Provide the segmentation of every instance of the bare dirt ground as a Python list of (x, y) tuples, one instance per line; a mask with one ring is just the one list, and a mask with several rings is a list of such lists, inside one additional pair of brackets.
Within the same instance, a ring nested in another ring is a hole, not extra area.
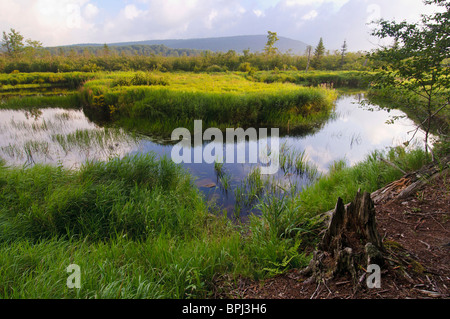
[(336, 278), (320, 284), (315, 282), (307, 283), (307, 278), (301, 274), (301, 269), (294, 269), (282, 275), (267, 280), (263, 282), (256, 282), (246, 279), (239, 280), (227, 288), (222, 298), (266, 299), (402, 299), (420, 299), (424, 298), (441, 299), (448, 299), (450, 294), (450, 175), (447, 173), (432, 181), (413, 195), (401, 200), (395, 198), (382, 203), (375, 204), (377, 227), (387, 252), (385, 256), (387, 261), (382, 268), (381, 277), (381, 288), (368, 289), (364, 279), (359, 285), (353, 284), (349, 277)]

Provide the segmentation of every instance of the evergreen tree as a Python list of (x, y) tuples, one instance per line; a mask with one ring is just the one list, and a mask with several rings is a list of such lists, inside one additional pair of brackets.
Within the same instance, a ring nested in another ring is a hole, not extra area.
[(110, 50), (109, 46), (105, 43), (103, 47), (103, 52), (102, 52), (104, 56), (109, 56), (110, 54)]
[(314, 57), (312, 63), (314, 68), (319, 69), (321, 68), (323, 62), (322, 59), (325, 54), (325, 48), (322, 37), (321, 37), (319, 42), (316, 48), (314, 53)]
[(341, 70), (343, 67), (345, 62), (345, 58), (347, 51), (347, 44), (345, 39), (343, 45), (341, 48)]

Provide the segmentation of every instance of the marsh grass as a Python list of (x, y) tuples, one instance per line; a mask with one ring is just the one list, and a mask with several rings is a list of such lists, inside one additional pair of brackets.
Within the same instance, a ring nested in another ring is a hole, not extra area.
[[(212, 216), (199, 192), (193, 185), (192, 179), (179, 167), (168, 160), (157, 160), (151, 155), (87, 163), (78, 172), (57, 167), (38, 165), (28, 168), (8, 168), (0, 160), (0, 279), (0, 298), (213, 298), (214, 279), (222, 275), (250, 277), (256, 279), (265, 278), (308, 265), (311, 256), (304, 251), (312, 251), (324, 226), (319, 214), (333, 208), (338, 196), (349, 202), (358, 189), (372, 191), (398, 178), (401, 172), (377, 159), (381, 155), (408, 171), (416, 169), (427, 161), (422, 150), (407, 151), (397, 148), (384, 153), (374, 152), (364, 161), (352, 167), (347, 167), (344, 161), (335, 162), (329, 174), (321, 176), (315, 183), (306, 187), (296, 196), (260, 196), (257, 204), (260, 214), (250, 215), (248, 224), (234, 224), (219, 214)], [(68, 289), (66, 266), (75, 263), (81, 267), (81, 289)], [(255, 169), (249, 175), (246, 182), (257, 193), (265, 183)]]
[(29, 140), (31, 141), (26, 141), (24, 144), (24, 151), (28, 158), (32, 158), (32, 154), (37, 153), (42, 154), (48, 157), (50, 152), (50, 146), (48, 142), (47, 141), (43, 141)]
[(95, 77), (94, 73), (72, 72), (63, 73), (41, 72), (33, 72), (35, 73), (0, 74), (0, 89), (7, 88), (10, 86), (15, 87), (20, 87), (24, 85), (44, 87), (52, 86), (69, 88), (74, 89), (78, 89), (85, 81)]
[[(235, 202), (235, 215), (238, 219), (243, 212), (250, 212), (258, 214), (261, 210), (261, 205), (272, 197), (276, 198), (289, 197), (294, 198), (299, 195), (303, 188), (314, 183), (321, 176), (316, 165), (309, 161), (304, 151), (302, 152), (289, 148), (285, 142), (280, 148), (279, 157), (280, 168), (284, 174), (279, 176), (265, 176), (261, 175), (261, 170), (259, 166), (254, 167), (234, 190)], [(298, 186), (301, 179), (302, 187)]]
[(47, 96), (21, 96), (19, 97), (15, 96), (1, 99), (0, 104), (0, 109), (5, 109), (26, 110), (38, 108), (63, 108), (70, 109), (79, 108), (82, 106), (80, 98), (78, 94), (67, 94), (69, 95)]
[(314, 214), (320, 211), (324, 212), (330, 210), (335, 206), (337, 198), (340, 197), (346, 202), (350, 202), (360, 188), (363, 191), (372, 192), (401, 177), (403, 172), (379, 160), (379, 158), (384, 158), (408, 172), (417, 170), (430, 161), (425, 152), (419, 149), (414, 149), (407, 151), (401, 147), (396, 147), (383, 152), (379, 151), (375, 151), (368, 155), (365, 160), (351, 167), (347, 165), (345, 160), (336, 160), (330, 167), (329, 173), (319, 178), (311, 185), (303, 189), (297, 198), (299, 204), (302, 210)]
[(51, 137), (53, 142), (57, 143), (67, 152), (74, 148), (83, 149), (95, 148), (101, 150), (109, 149), (112, 150), (124, 141), (133, 140), (133, 136), (128, 136), (123, 130), (115, 128), (104, 128), (102, 129), (77, 129), (75, 132), (67, 134), (55, 134)]
[[(87, 163), (78, 171), (71, 171), (58, 167), (37, 165), (27, 169), (0, 167), (0, 296), (6, 298), (187, 298), (209, 297), (212, 280), (220, 273), (252, 275), (258, 273), (243, 249), (240, 233), (222, 217), (211, 217), (199, 192), (193, 185), (191, 178), (180, 168), (167, 159), (156, 160), (151, 154), (102, 162)], [(68, 289), (66, 285), (67, 273), (64, 268), (74, 263), (80, 266), (82, 273), (82, 289)]]
[(239, 220), (242, 212), (248, 212), (254, 210), (256, 204), (260, 197), (264, 195), (270, 188), (270, 180), (266, 178), (261, 175), (261, 171), (259, 167), (254, 167), (241, 182), (240, 184), (235, 187), (234, 192), (235, 201), (234, 210), (235, 219)]
[(224, 173), (224, 165), (223, 161), (219, 161), (217, 159), (214, 163), (214, 169), (216, 173), (217, 176), (219, 177), (223, 175)]
[(338, 197), (343, 198), (344, 202), (351, 202), (358, 190), (372, 192), (401, 177), (403, 173), (379, 160), (380, 156), (388, 159), (406, 171), (413, 171), (420, 168), (429, 161), (424, 151), (419, 149), (406, 151), (402, 148), (393, 148), (385, 152), (373, 152), (363, 161), (351, 167), (347, 166), (344, 160), (335, 161), (328, 174), (322, 175), (313, 183), (304, 187), (295, 197), (288, 194), (276, 195), (269, 193), (266, 197), (261, 197), (257, 205), (259, 214), (250, 215), (249, 232), (253, 235), (248, 239), (247, 246), (251, 253), (259, 256), (260, 263), (266, 273), (277, 275), (293, 267), (303, 267), (307, 265), (310, 257), (303, 253), (304, 250), (315, 246), (320, 238), (319, 234), (326, 226), (323, 222), (321, 214), (334, 208)]
[[(13, 74), (0, 77), (0, 82), (17, 89), (21, 86), (45, 86), (49, 88), (57, 84), (72, 88), (80, 88), (79, 92), (68, 92), (52, 96), (41, 95), (3, 98), (0, 107), (7, 109), (25, 109), (50, 107), (77, 108), (84, 106), (86, 111), (92, 118), (102, 122), (112, 120), (120, 125), (140, 132), (167, 135), (176, 127), (185, 127), (192, 130), (194, 120), (202, 119), (205, 126), (224, 129), (230, 126), (248, 127), (277, 126), (284, 130), (310, 129), (325, 121), (330, 114), (333, 103), (337, 96), (336, 91), (322, 88), (307, 88), (288, 83), (266, 83), (247, 80), (244, 73), (204, 73), (118, 72), (110, 73), (100, 72), (93, 74), (74, 73), (62, 74)], [(24, 93), (32, 88), (26, 87)]]
[(42, 131), (47, 131), (51, 128), (53, 129), (58, 125), (50, 120), (43, 119), (42, 122), (34, 122), (30, 123), (27, 121), (17, 121), (13, 119), (8, 123), (10, 127), (19, 131), (25, 131), (30, 133), (34, 133)]
[(217, 179), (217, 181), (221, 188), (225, 193), (227, 193), (231, 186), (231, 181), (232, 177), (230, 173), (225, 169), (223, 161), (219, 161), (217, 159), (214, 163), (214, 169)]
[[(401, 172), (379, 160), (382, 156), (407, 171), (418, 169), (429, 160), (421, 150), (405, 151), (402, 147), (371, 154), (362, 162), (350, 168), (343, 159), (333, 163), (328, 174), (320, 175), (308, 162), (306, 154), (284, 147), (280, 159), (285, 175), (308, 176), (314, 181), (300, 189), (294, 184), (291, 191), (272, 180), (263, 177), (256, 166), (234, 190), (236, 201), (235, 217), (239, 220), (243, 210), (249, 208), (259, 211), (250, 215), (248, 223), (232, 223), (218, 212), (212, 211), (186, 171), (166, 158), (157, 159), (153, 154), (86, 162), (79, 170), (69, 170), (61, 166), (35, 165), (31, 167), (8, 167), (0, 158), (0, 298), (151, 298), (214, 298), (215, 281), (219, 276), (264, 278), (307, 265), (311, 257), (305, 252), (314, 250), (324, 226), (320, 214), (335, 207), (338, 196), (349, 202), (358, 190), (373, 191), (400, 177)], [(262, 123), (303, 125), (321, 117), (332, 104), (335, 92), (324, 89), (301, 89), (290, 85), (257, 83), (242, 79), (242, 75), (230, 74), (213, 75), (175, 74), (168, 76), (168, 85), (136, 86), (112, 86), (117, 74), (103, 75), (85, 85), (79, 100), (96, 107), (104, 107), (115, 121), (125, 121), (135, 128), (140, 120), (143, 128), (166, 129), (181, 123), (187, 128), (191, 119), (203, 116), (212, 125)], [(101, 132), (79, 130), (71, 134), (52, 134), (52, 141), (67, 151), (97, 144), (104, 148), (111, 147), (108, 141), (120, 138), (112, 129)], [(1, 149), (5, 154), (22, 152), (33, 156), (38, 152), (48, 152), (48, 144), (38, 141), (26, 143), (28, 151), (11, 144)], [(74, 263), (82, 268), (82, 289), (68, 289), (66, 266)], [(215, 168), (223, 188), (231, 182), (223, 164), (216, 163)], [(45, 104), (39, 97), (12, 103), (22, 108)], [(31, 132), (49, 131), (54, 123), (47, 121), (25, 128)], [(217, 114), (225, 116), (223, 122), (217, 122)]]
[(231, 125), (242, 127), (258, 127), (263, 125), (291, 128), (314, 126), (326, 119), (330, 112), (337, 95), (335, 91), (321, 88), (305, 88), (290, 84), (276, 83), (272, 84), (260, 83), (246, 80), (241, 74), (207, 74), (185, 73), (165, 74), (169, 85), (134, 86), (118, 86), (114, 84), (115, 77), (132, 76), (117, 73), (89, 81), (84, 85), (81, 94), (82, 101), (86, 108), (104, 117), (109, 118), (123, 126), (137, 128), (141, 131), (156, 133), (161, 132), (167, 133), (178, 127), (185, 127), (192, 130), (194, 120), (202, 119), (205, 126), (210, 127), (226, 128)]
[(53, 162), (59, 159), (69, 156), (74, 165), (78, 165), (84, 162), (83, 158), (91, 158), (106, 159), (122, 155), (125, 149), (132, 147), (136, 142), (136, 136), (132, 134), (128, 134), (121, 129), (117, 128), (87, 129), (77, 129), (72, 132), (64, 133), (55, 133), (59, 131), (64, 131), (64, 121), (42, 119), (36, 122), (18, 121), (11, 121), (8, 126), (18, 131), (15, 140), (0, 148), (1, 153), (17, 164), (22, 161), (27, 164), (33, 164), (36, 162)]
[[(87, 236), (92, 240), (105, 240), (120, 233), (131, 238), (146, 238), (154, 232), (159, 233), (175, 232), (182, 234), (189, 230), (189, 223), (195, 221), (195, 214), (201, 214), (201, 197), (193, 187), (188, 176), (179, 168), (166, 159), (157, 162), (151, 154), (143, 157), (127, 157), (121, 160), (117, 159), (106, 163), (100, 162), (87, 163), (77, 172), (67, 171), (62, 168), (38, 165), (29, 169), (2, 170), (2, 186), (2, 213), (2, 217), (15, 223), (9, 227), (2, 226), (0, 234), (14, 234), (19, 238), (27, 238), (31, 240), (54, 237), (63, 238), (83, 238)], [(172, 229), (166, 228), (169, 224), (174, 224)], [(30, 148), (42, 146), (31, 144)], [(14, 196), (14, 190), (20, 193)], [(188, 214), (187, 210), (193, 210)]]
[(218, 182), (219, 180), (220, 184), (224, 190), (225, 192), (229, 192), (228, 191), (231, 186), (231, 175), (228, 173), (222, 173), (218, 178)]
[(369, 83), (369, 78), (368, 73), (357, 71), (314, 71), (308, 72), (286, 71), (282, 72), (266, 71), (259, 71), (247, 76), (247, 78), (253, 81), (268, 83), (294, 83), (299, 85), (312, 86), (317, 86), (325, 84), (330, 85), (336, 88), (344, 87), (347, 88), (366, 88)]
[(0, 74), (0, 108), (7, 109), (25, 109), (49, 107), (74, 108), (81, 108), (81, 101), (77, 89), (86, 81), (95, 77), (95, 75), (91, 73), (71, 72), (73, 73), (30, 73), (8, 74)]
[(315, 165), (309, 160), (305, 151), (297, 151), (285, 143), (280, 146), (280, 152), (279, 156), (280, 166), (285, 175), (294, 174), (300, 176), (306, 175), (308, 179), (312, 182), (318, 178), (320, 174), (316, 165)]
[(168, 81), (162, 76), (156, 76), (150, 73), (142, 72), (137, 72), (131, 75), (129, 73), (115, 78), (114, 79), (111, 84), (111, 87), (122, 86), (141, 86), (160, 85), (164, 86), (169, 85)]

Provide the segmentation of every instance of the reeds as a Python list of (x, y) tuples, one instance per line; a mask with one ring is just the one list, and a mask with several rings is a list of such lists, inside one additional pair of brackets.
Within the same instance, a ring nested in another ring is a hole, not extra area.
[(86, 81), (95, 77), (94, 73), (72, 72), (63, 73), (43, 72), (36, 72), (32, 73), (0, 74), (0, 85), (8, 85), (15, 86), (29, 84), (38, 85), (42, 87), (50, 84), (51, 86), (62, 87), (73, 89), (79, 88), (82, 83)]
[(338, 88), (343, 87), (350, 88), (366, 88), (369, 83), (369, 78), (368, 73), (357, 71), (318, 71), (304, 72), (288, 71), (282, 72), (262, 71), (258, 71), (247, 77), (254, 81), (269, 83), (293, 83), (308, 86), (316, 86), (325, 85)]
[[(81, 164), (87, 159), (105, 159), (123, 155), (136, 144), (135, 136), (119, 128), (95, 128), (97, 127), (79, 129), (77, 125), (69, 122), (80, 116), (80, 112), (59, 110), (44, 111), (40, 109), (33, 109), (25, 112), (25, 119), (19, 120), (13, 117), (10, 121), (2, 125), (2, 134), (6, 139), (0, 149), (0, 154), (15, 164), (33, 164), (37, 162), (48, 162), (56, 164), (58, 160), (63, 160), (67, 166)], [(20, 118), (24, 116), (18, 111), (11, 111)], [(86, 127), (87, 122), (82, 122), (81, 127)]]
[(290, 147), (285, 143), (281, 145), (279, 158), (281, 171), (282, 170), (285, 175), (294, 174), (301, 176), (305, 175), (311, 182), (317, 179), (320, 175), (317, 166), (310, 162), (308, 159), (305, 151), (298, 151)]
[(317, 125), (318, 121), (323, 121), (330, 112), (334, 101), (337, 96), (334, 91), (320, 88), (304, 88), (291, 84), (284, 84), (280, 83), (268, 84), (249, 81), (240, 75), (232, 74), (196, 74), (188, 73), (164, 75), (170, 85), (131, 86), (115, 86), (115, 77), (120, 78), (124, 76), (119, 73), (87, 82), (84, 86), (81, 95), (84, 105), (91, 110), (103, 113), (112, 109), (111, 118), (121, 124), (133, 123), (138, 122), (139, 130), (151, 132), (156, 129), (164, 127), (170, 132), (175, 128), (183, 126), (189, 128), (193, 125), (193, 120), (202, 119), (205, 126), (224, 128), (230, 125), (244, 127), (273, 126), (294, 129), (299, 126)]
[(70, 109), (79, 108), (82, 106), (80, 98), (78, 94), (67, 94), (69, 95), (47, 96), (32, 96), (12, 97), (0, 100), (0, 109), (12, 109), (27, 110), (37, 108), (61, 108)]
[[(343, 161), (334, 164), (328, 175), (321, 176), (315, 183), (304, 188), (299, 196), (258, 196), (259, 215), (251, 215), (249, 223), (234, 226), (221, 217), (211, 216), (200, 194), (193, 185), (191, 178), (179, 167), (164, 159), (160, 161), (151, 155), (87, 163), (78, 171), (71, 171), (58, 167), (37, 165), (28, 169), (7, 167), (0, 163), (0, 279), (0, 298), (211, 298), (209, 284), (218, 276), (242, 276), (257, 279), (281, 273), (289, 269), (307, 266), (310, 258), (304, 251), (313, 249), (323, 227), (319, 214), (334, 207), (337, 197), (343, 196), (344, 201), (351, 199), (358, 188), (371, 191), (397, 178), (402, 173), (376, 158), (383, 155), (405, 170), (415, 169), (427, 160), (423, 151), (403, 152), (397, 149), (386, 153), (374, 153), (363, 162), (353, 167), (346, 167)], [(81, 289), (67, 289), (65, 267), (74, 263), (80, 266), (82, 274)], [(266, 185), (255, 168), (245, 182), (255, 195)]]

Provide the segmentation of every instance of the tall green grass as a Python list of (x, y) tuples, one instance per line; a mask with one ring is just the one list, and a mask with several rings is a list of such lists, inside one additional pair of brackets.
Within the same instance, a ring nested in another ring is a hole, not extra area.
[(304, 267), (309, 259), (305, 251), (310, 251), (320, 240), (320, 233), (325, 227), (322, 214), (334, 208), (339, 196), (346, 202), (353, 200), (356, 193), (359, 189), (363, 191), (372, 192), (401, 177), (403, 173), (378, 159), (382, 157), (394, 163), (399, 167), (408, 172), (417, 170), (430, 161), (424, 151), (418, 149), (406, 152), (403, 148), (394, 148), (385, 152), (373, 152), (363, 161), (351, 167), (346, 166), (344, 161), (340, 160), (333, 164), (328, 174), (322, 175), (313, 183), (304, 187), (296, 196), (270, 194), (259, 201), (258, 206), (260, 214), (250, 216), (249, 231), (251, 235), (246, 238), (246, 247), (248, 256), (258, 256), (258, 262), (265, 271), (271, 274), (277, 274), (293, 267)]
[[(0, 243), (0, 297), (5, 298), (24, 298), (51, 299), (72, 298), (120, 299), (197, 298), (213, 297), (212, 278), (225, 271), (233, 271), (239, 265), (238, 256), (233, 254), (239, 246), (239, 238), (224, 234), (221, 238), (212, 239), (205, 236), (196, 240), (184, 240), (159, 237), (138, 242), (119, 236), (106, 242), (97, 242), (51, 239), (34, 243), (24, 240), (19, 240), (10, 244)], [(70, 289), (65, 285), (68, 275), (66, 267), (75, 263), (81, 267), (81, 289)]]
[(259, 71), (248, 75), (247, 78), (253, 81), (268, 83), (293, 83), (308, 86), (316, 86), (326, 84), (336, 88), (342, 87), (361, 88), (366, 88), (369, 83), (369, 79), (366, 73), (357, 71), (313, 71), (309, 72), (287, 71), (280, 72), (270, 71)]
[[(386, 152), (373, 152), (363, 162), (348, 168), (343, 160), (333, 163), (329, 174), (320, 176), (315, 183), (307, 186), (297, 196), (260, 196), (266, 184), (257, 170), (252, 171), (245, 183), (249, 188), (250, 197), (259, 208), (260, 214), (251, 216), (247, 224), (235, 224), (210, 209), (186, 172), (167, 159), (157, 159), (154, 155), (130, 156), (105, 162), (88, 162), (77, 171), (51, 166), (36, 165), (30, 168), (9, 168), (0, 159), (0, 298), (212, 298), (217, 287), (214, 283), (217, 278), (243, 276), (257, 279), (281, 273), (292, 268), (305, 266), (324, 226), (319, 214), (334, 208), (338, 196), (349, 202), (359, 188), (371, 192), (400, 177), (403, 173), (377, 158), (384, 157), (406, 171), (418, 169), (428, 161), (422, 150), (406, 151), (400, 147)], [(81, 289), (69, 289), (66, 285), (67, 276), (66, 267), (75, 263), (81, 267)], [(217, 166), (218, 173), (224, 168)]]
[(144, 239), (155, 234), (172, 234), (182, 236), (187, 233), (193, 233), (196, 221), (201, 219), (204, 208), (200, 195), (192, 186), (189, 176), (167, 159), (157, 161), (149, 155), (145, 157), (126, 157), (121, 160), (115, 159), (106, 163), (100, 162), (88, 163), (76, 172), (66, 171), (60, 168), (36, 165), (33, 169), (2, 170), (1, 214), (0, 239), (25, 238), (36, 240), (55, 237), (68, 239), (88, 237), (93, 240), (105, 240), (120, 234), (131, 238)]
[(82, 100), (86, 108), (90, 111), (95, 111), (102, 117), (110, 118), (122, 125), (149, 132), (165, 131), (170, 133), (174, 128), (182, 126), (191, 129), (193, 125), (193, 121), (199, 119), (203, 120), (205, 126), (223, 128), (234, 126), (246, 127), (269, 126), (292, 129), (299, 127), (306, 127), (315, 126), (326, 119), (337, 96), (334, 91), (321, 88), (305, 88), (290, 84), (276, 83), (272, 84), (260, 83), (249, 81), (236, 74), (191, 74), (185, 73), (165, 75), (169, 85), (134, 86), (116, 86), (114, 76), (131, 76), (118, 74), (98, 78), (85, 84), (81, 94)]
[(81, 101), (76, 90), (81, 87), (83, 83), (95, 77), (94, 73), (83, 73), (79, 72), (63, 73), (39, 72), (35, 73), (24, 73), (0, 74), (0, 108), (9, 109), (26, 109), (48, 107), (77, 108), (81, 107)]
[(307, 155), (305, 151), (301, 152), (290, 149), (285, 142), (283, 145), (281, 145), (279, 158), (280, 162), (280, 167), (284, 174), (295, 174), (301, 176), (306, 175), (309, 180), (313, 181), (319, 177), (320, 175), (317, 167), (308, 160)]
[[(219, 219), (210, 217), (201, 196), (186, 173), (167, 159), (156, 160), (152, 155), (117, 159), (107, 162), (88, 163), (78, 171), (70, 171), (57, 167), (37, 165), (29, 169), (0, 167), (0, 298), (175, 298), (204, 297), (209, 295), (209, 286), (217, 272), (235, 272), (246, 263), (246, 259), (238, 259), (240, 247), (238, 233), (223, 230), (228, 228), (226, 222), (217, 226)], [(66, 267), (74, 262), (82, 269), (82, 288), (71, 290), (66, 287), (67, 274)]]
[(33, 73), (20, 73), (6, 74), (4, 73), (0, 74), (0, 87), (8, 85), (14, 86), (26, 84), (31, 84), (40, 85), (51, 84), (52, 86), (63, 87), (72, 89), (76, 89), (80, 87), (82, 83), (86, 81), (95, 77), (94, 73), (72, 72), (64, 73), (42, 72), (37, 72)]
[[(140, 156), (86, 164), (78, 171), (71, 171), (58, 167), (36, 165), (28, 169), (0, 166), (0, 279), (0, 298), (185, 298), (212, 297), (214, 279), (226, 274), (259, 277), (269, 273), (258, 267), (259, 256), (243, 245), (242, 233), (225, 219), (210, 215), (204, 201), (186, 173), (166, 159), (158, 160), (150, 156)], [(81, 269), (81, 289), (69, 289), (66, 285), (67, 274), (66, 267), (71, 264), (78, 264)], [(290, 247), (278, 242), (278, 250), (271, 253), (275, 261), (282, 260)], [(271, 266), (266, 260), (263, 264)]]
[(340, 197), (346, 202), (350, 202), (354, 197), (359, 188), (363, 191), (372, 192), (401, 177), (404, 173), (378, 159), (383, 158), (395, 164), (407, 172), (417, 170), (430, 161), (423, 150), (417, 149), (406, 151), (401, 147), (396, 147), (384, 152), (375, 151), (368, 155), (365, 160), (355, 165), (350, 167), (342, 160), (335, 161), (331, 166), (328, 174), (321, 177), (314, 183), (302, 191), (296, 199), (301, 211), (313, 215), (333, 209), (336, 203), (338, 197)]
[(82, 102), (78, 94), (66, 94), (68, 95), (46, 96), (22, 96), (20, 97), (14, 96), (0, 100), (0, 109), (14, 109), (27, 110), (37, 108), (78, 108), (82, 107)]

